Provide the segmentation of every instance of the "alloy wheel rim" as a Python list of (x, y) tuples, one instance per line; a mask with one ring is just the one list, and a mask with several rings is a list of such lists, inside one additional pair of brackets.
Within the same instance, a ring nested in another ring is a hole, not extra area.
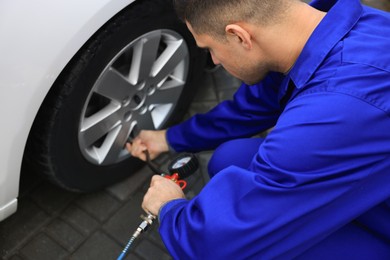
[(134, 40), (125, 47), (110, 61), (93, 86), (85, 103), (80, 120), (78, 138), (80, 150), (85, 158), (90, 162), (97, 165), (108, 165), (117, 163), (131, 157), (124, 146), (129, 136), (134, 137), (140, 129), (160, 129), (166, 122), (172, 113), (180, 97), (186, 82), (189, 66), (189, 52), (185, 41), (180, 35), (171, 30), (156, 30), (147, 33)]

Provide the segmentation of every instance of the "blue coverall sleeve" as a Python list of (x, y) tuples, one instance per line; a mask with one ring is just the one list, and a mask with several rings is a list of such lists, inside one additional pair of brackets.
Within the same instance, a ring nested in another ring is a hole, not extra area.
[(280, 113), (280, 109), (276, 94), (277, 90), (275, 86), (279, 84), (277, 75), (272, 74), (260, 83), (250, 86), (243, 83), (234, 96), (234, 99), (225, 101), (219, 104), (213, 109), (207, 113), (203, 114), (197, 114), (186, 121), (176, 126), (169, 128), (167, 132), (167, 138), (168, 142), (173, 149), (178, 152), (185, 151), (190, 151), (195, 152), (205, 150), (213, 149), (225, 141), (239, 137), (249, 137), (258, 134), (274, 125)]
[[(162, 208), (160, 215), (160, 234), (168, 250), (175, 259), (270, 259), (279, 258), (290, 259), (300, 254), (378, 203), (390, 197), (390, 150), (390, 121), (388, 115), (382, 110), (357, 98), (342, 94), (330, 92), (326, 93), (313, 93), (299, 97), (289, 103), (274, 129), (262, 144), (256, 157), (248, 170), (232, 166), (219, 172), (194, 199), (173, 201)], [(357, 115), (347, 111), (360, 111)]]

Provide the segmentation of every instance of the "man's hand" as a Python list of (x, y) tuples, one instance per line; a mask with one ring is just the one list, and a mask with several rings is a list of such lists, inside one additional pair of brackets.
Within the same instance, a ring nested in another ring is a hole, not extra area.
[(171, 180), (155, 174), (152, 178), (150, 187), (145, 195), (143, 200), (142, 207), (145, 211), (157, 216), (160, 208), (165, 203), (172, 200), (181, 198), (185, 198), (185, 196), (179, 185)]
[(132, 156), (137, 157), (142, 160), (146, 162), (146, 156), (144, 151), (148, 150), (151, 159), (155, 158), (160, 154), (169, 150), (167, 141), (165, 136), (166, 134), (166, 130), (160, 130), (156, 131), (148, 130), (142, 130), (137, 137), (134, 138), (131, 144), (129, 143), (125, 144), (127, 149)]

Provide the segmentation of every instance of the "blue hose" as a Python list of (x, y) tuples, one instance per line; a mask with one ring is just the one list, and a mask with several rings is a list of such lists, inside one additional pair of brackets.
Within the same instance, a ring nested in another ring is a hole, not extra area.
[(136, 238), (135, 236), (132, 236), (125, 247), (120, 255), (118, 256), (117, 260), (121, 260), (125, 258), (124, 257), (126, 256), (128, 250), (133, 242)]

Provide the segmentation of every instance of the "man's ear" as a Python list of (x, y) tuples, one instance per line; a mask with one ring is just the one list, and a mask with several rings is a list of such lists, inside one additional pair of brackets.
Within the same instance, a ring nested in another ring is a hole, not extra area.
[(250, 33), (243, 27), (237, 24), (230, 24), (225, 27), (225, 31), (227, 35), (228, 39), (229, 37), (233, 37), (233, 39), (239, 42), (243, 47), (247, 49), (251, 49), (252, 47), (252, 41)]

